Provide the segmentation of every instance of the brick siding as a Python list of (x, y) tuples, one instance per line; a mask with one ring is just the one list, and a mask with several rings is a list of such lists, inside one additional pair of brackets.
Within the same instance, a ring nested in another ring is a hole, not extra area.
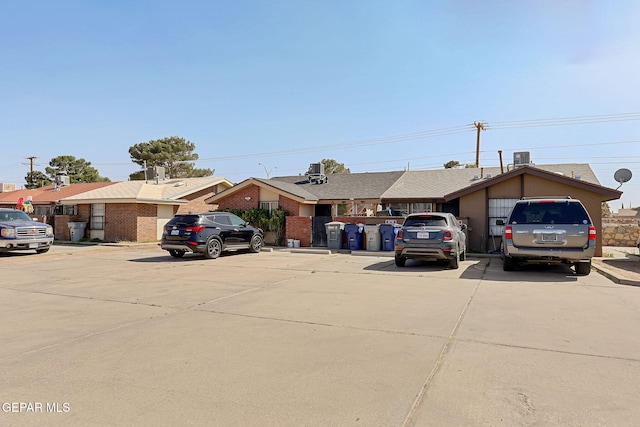
[[(229, 209), (229, 208), (245, 210), (255, 208), (259, 208), (259, 204), (260, 190), (258, 186), (252, 185), (223, 199), (219, 203), (219, 209)], [(246, 200), (247, 196), (251, 199)]]
[(311, 224), (312, 222), (311, 217), (304, 216), (286, 216), (285, 235), (285, 239), (289, 239), (300, 240), (300, 247), (307, 247), (311, 246)]

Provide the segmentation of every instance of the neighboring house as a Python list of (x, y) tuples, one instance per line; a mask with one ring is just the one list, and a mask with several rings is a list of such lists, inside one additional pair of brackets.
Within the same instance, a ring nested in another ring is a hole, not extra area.
[(163, 226), (178, 212), (198, 212), (211, 210), (216, 208), (203, 201), (221, 191), (230, 188), (233, 184), (224, 178), (210, 177), (196, 178), (166, 179), (158, 182), (134, 181), (119, 182), (107, 187), (97, 189), (62, 199), (58, 202), (64, 206), (77, 206), (77, 216), (68, 220), (87, 222), (87, 237), (107, 241), (127, 241), (142, 242), (155, 241), (161, 238)]
[[(288, 211), (285, 238), (301, 240), (301, 246), (326, 246), (325, 223), (334, 220), (356, 223), (373, 224), (401, 219), (388, 216), (374, 216), (376, 212), (384, 210), (406, 214), (415, 212), (440, 211), (452, 213), (468, 225), (468, 249), (477, 252), (491, 252), (499, 249), (501, 228), (495, 225), (496, 219), (505, 217), (517, 199), (524, 196), (569, 196), (582, 200), (596, 225), (601, 225), (601, 202), (620, 198), (621, 192), (601, 186), (589, 165), (584, 164), (526, 165), (504, 172), (499, 168), (480, 168), (340, 174), (328, 175), (328, 183), (312, 184), (304, 176), (278, 177), (267, 180), (251, 178), (223, 192), (207, 198), (205, 202), (218, 204), (220, 208), (248, 209), (261, 207), (268, 209), (280, 207)], [(602, 253), (599, 241), (596, 253)]]
[(93, 183), (81, 183), (64, 186), (55, 186), (51, 185), (35, 189), (23, 189), (4, 192), (0, 192), (0, 207), (9, 208), (14, 208), (21, 198), (25, 200), (31, 196), (34, 209), (34, 215), (45, 218), (53, 216), (57, 213), (62, 215), (63, 209), (58, 203), (60, 199), (72, 196), (89, 191), (101, 188), (115, 184), (114, 182), (97, 182)]
[(14, 207), (20, 198), (31, 196), (35, 215), (42, 221), (53, 225), (56, 239), (66, 241), (70, 240), (69, 222), (86, 223), (85, 237), (107, 241), (133, 241), (140, 242), (160, 240), (163, 225), (178, 212), (201, 211), (213, 210), (215, 206), (205, 203), (205, 199), (234, 185), (225, 178), (211, 177), (198, 178), (170, 179), (155, 181), (141, 181), (82, 183), (56, 187), (50, 186), (32, 190), (17, 190), (0, 194), (0, 207)]

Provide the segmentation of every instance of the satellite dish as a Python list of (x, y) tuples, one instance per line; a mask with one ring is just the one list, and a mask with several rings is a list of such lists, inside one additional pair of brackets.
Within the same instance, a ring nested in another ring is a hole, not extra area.
[(621, 184), (618, 188), (624, 183), (629, 181), (632, 177), (632, 173), (629, 169), (624, 168), (617, 170), (614, 175), (614, 179), (618, 182)]

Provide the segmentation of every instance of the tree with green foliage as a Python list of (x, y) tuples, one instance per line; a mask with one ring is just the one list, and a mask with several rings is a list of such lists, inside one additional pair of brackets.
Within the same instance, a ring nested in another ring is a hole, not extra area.
[(458, 168), (460, 167), (460, 162), (456, 160), (451, 160), (443, 165), (445, 169)]
[(30, 189), (34, 189), (42, 187), (51, 184), (52, 182), (48, 176), (44, 173), (40, 171), (35, 170), (27, 174), (25, 178), (26, 183), (25, 188)]
[(73, 156), (69, 155), (64, 155), (53, 158), (49, 163), (49, 167), (44, 168), (51, 181), (53, 181), (57, 175), (65, 175), (69, 176), (70, 183), (108, 182), (111, 180), (105, 177), (100, 176), (98, 170), (92, 167), (91, 163), (82, 158), (77, 159)]
[(350, 173), (350, 169), (345, 167), (344, 163), (340, 163), (333, 159), (324, 159), (320, 162), (324, 165), (325, 170), (325, 174), (331, 174)]
[[(165, 172), (169, 177), (174, 178), (204, 177), (213, 175), (214, 171), (210, 169), (199, 169), (194, 167), (193, 162), (198, 159), (198, 155), (192, 152), (195, 150), (195, 144), (180, 137), (174, 136), (157, 140), (153, 140), (136, 144), (129, 148), (129, 153), (133, 162), (143, 167), (161, 166), (165, 168)], [(129, 175), (131, 180), (145, 179), (144, 171), (139, 171)]]

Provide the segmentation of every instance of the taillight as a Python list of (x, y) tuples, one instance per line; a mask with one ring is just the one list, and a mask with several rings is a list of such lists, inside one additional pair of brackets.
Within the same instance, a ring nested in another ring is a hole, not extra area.
[(396, 239), (399, 240), (404, 240), (404, 230), (400, 229), (397, 234)]
[(589, 229), (589, 240), (591, 241), (595, 241), (596, 239), (596, 228), (592, 226), (590, 226)]
[(200, 226), (196, 226), (190, 227), (185, 228), (185, 231), (188, 232), (193, 232), (197, 233), (205, 229), (206, 227), (201, 225)]
[(444, 241), (448, 241), (453, 240), (453, 234), (451, 230), (445, 230), (443, 234), (443, 239)]
[(512, 227), (510, 226), (506, 226), (505, 229), (505, 238), (508, 239), (512, 239)]

